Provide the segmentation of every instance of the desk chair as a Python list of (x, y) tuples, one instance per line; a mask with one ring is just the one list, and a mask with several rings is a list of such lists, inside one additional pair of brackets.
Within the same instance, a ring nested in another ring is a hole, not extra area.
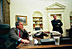
[(10, 25), (8, 24), (0, 24), (0, 34), (5, 34), (9, 33), (10, 27)]
[(2, 48), (4, 43), (8, 38), (9, 35), (8, 34), (10, 29), (10, 25), (8, 24), (0, 24), (0, 48)]

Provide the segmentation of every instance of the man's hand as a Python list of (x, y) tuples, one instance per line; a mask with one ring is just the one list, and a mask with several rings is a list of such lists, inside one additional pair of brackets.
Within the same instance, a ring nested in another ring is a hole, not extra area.
[(31, 42), (25, 39), (23, 39), (20, 41), (26, 44), (29, 44)]

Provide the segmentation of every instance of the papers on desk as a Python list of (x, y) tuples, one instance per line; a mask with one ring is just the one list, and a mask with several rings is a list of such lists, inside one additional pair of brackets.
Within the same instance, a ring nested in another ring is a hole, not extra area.
[(51, 31), (49, 32), (53, 34), (51, 35), (60, 35), (62, 34), (57, 31)]

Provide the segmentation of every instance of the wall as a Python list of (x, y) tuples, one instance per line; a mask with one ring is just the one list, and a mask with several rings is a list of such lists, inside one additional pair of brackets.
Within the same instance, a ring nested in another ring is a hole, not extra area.
[(62, 35), (66, 36), (65, 28), (66, 29), (70, 28), (70, 22), (69, 15), (72, 10), (72, 5), (71, 7), (72, 3), (71, 4), (72, 0), (11, 0), (10, 7), (10, 23), (11, 27), (14, 27), (15, 25), (15, 17), (16, 15), (20, 15), (27, 16), (27, 26), (23, 26), (29, 31), (33, 31), (33, 21), (32, 17), (34, 17), (32, 15), (34, 11), (40, 11), (42, 13), (43, 17), (43, 23), (44, 31), (47, 31), (48, 29), (48, 22), (47, 17), (48, 19), (47, 15), (48, 17), (47, 13), (48, 14), (46, 10), (46, 6), (47, 7), (52, 4), (56, 2), (60, 3), (61, 4), (66, 6), (66, 7), (63, 14), (63, 18), (61, 19), (63, 19), (64, 27), (63, 26), (64, 30), (64, 34)]

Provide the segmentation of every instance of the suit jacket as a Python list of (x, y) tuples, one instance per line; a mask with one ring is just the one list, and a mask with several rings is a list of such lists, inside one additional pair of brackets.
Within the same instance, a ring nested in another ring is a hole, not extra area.
[(71, 37), (72, 39), (72, 28), (70, 28), (69, 31), (69, 37)]
[[(9, 33), (9, 38), (4, 44), (4, 45), (7, 49), (13, 47), (14, 47), (19, 44), (18, 39), (19, 41), (20, 36), (19, 38), (18, 29), (16, 28), (12, 28)], [(21, 32), (20, 31), (21, 37), (22, 38), (26, 38), (27, 39), (28, 38), (28, 34), (26, 30), (24, 29), (25, 30), (20, 30)], [(16, 45), (16, 43), (17, 43), (17, 44)]]
[(62, 20), (52, 20), (51, 22), (53, 27), (53, 31), (57, 31), (61, 33), (62, 35), (63, 31), (61, 27), (63, 24), (61, 21)]
[[(10, 31), (10, 37), (15, 40), (18, 41), (19, 37), (20, 39), (18, 32), (19, 29), (15, 28), (12, 28)], [(26, 30), (24, 29), (25, 30), (20, 30), (21, 38), (28, 38), (28, 34)]]

